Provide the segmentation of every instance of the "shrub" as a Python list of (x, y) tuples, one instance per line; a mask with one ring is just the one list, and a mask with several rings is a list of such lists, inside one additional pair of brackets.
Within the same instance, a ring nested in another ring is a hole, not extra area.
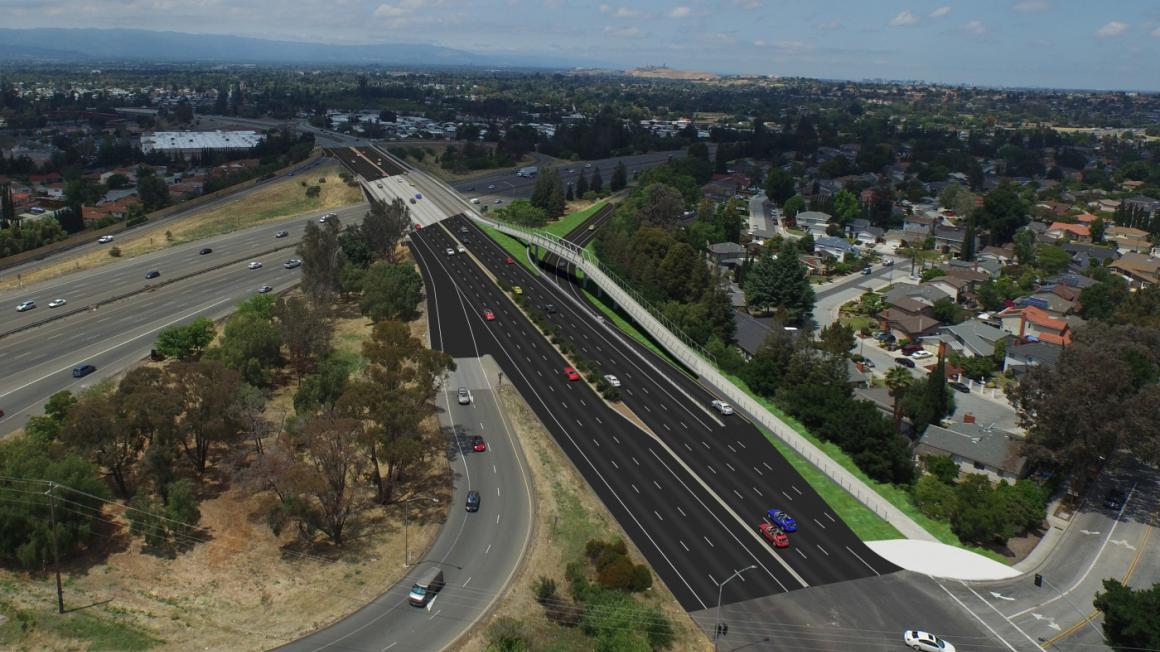
[(534, 585), (534, 589), (537, 601), (543, 604), (546, 602), (557, 600), (557, 585), (555, 580), (549, 577), (544, 576), (540, 576), (536, 581)]
[(109, 255), (116, 258), (121, 257), (122, 251), (119, 247), (115, 246), (109, 249)]

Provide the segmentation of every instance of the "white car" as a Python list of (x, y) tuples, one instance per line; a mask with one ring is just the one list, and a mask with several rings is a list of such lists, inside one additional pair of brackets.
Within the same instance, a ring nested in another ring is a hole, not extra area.
[(469, 392), (466, 387), (459, 387), (457, 394), (457, 400), (458, 404), (463, 405), (467, 405), (471, 403), (471, 397)]
[(493, 190), (497, 188), (496, 187), (495, 184), (490, 184), (488, 187), (489, 190)]
[(713, 408), (723, 415), (732, 415), (734, 411), (730, 404), (720, 400), (713, 400), (711, 404)]
[(49, 302), (48, 307), (53, 308), (65, 305), (68, 302), (63, 298), (58, 298)]
[(466, 251), (465, 247), (461, 244), (457, 246), (457, 249), (458, 253), (466, 253)]
[(111, 242), (114, 240), (114, 236), (110, 235), (105, 235), (98, 238), (98, 243), (102, 243), (102, 244)]
[(914, 630), (906, 630), (903, 635), (903, 639), (905, 644), (915, 650), (923, 652), (955, 652), (955, 647), (950, 643), (924, 631)]
[(606, 382), (613, 387), (618, 388), (621, 386), (621, 381), (614, 375), (609, 374), (604, 376)]
[(17, 308), (18, 312), (24, 312), (35, 308), (36, 304), (34, 300), (29, 300), (19, 304)]
[(455, 255), (455, 249), (448, 247), (446, 250), (446, 255), (451, 256)]
[(924, 359), (933, 357), (933, 354), (928, 351), (924, 350), (920, 350), (913, 353), (910, 357), (913, 359)]
[(248, 264), (248, 268), (252, 270), (260, 269), (263, 266), (261, 262), (257, 261), (253, 261)]

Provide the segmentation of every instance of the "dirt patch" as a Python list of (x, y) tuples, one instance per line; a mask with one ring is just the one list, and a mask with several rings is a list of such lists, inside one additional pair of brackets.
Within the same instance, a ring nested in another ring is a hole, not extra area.
[[(121, 259), (136, 257), (172, 246), (215, 235), (227, 233), (287, 217), (323, 212), (363, 201), (361, 191), (344, 183), (338, 175), (340, 167), (331, 163), (319, 167), (293, 182), (272, 183), (233, 200), (171, 220), (158, 227), (125, 232), (108, 248), (102, 248), (57, 261), (23, 273), (20, 279), (6, 278), (0, 289), (14, 289), (20, 284), (27, 284), (109, 264)], [(321, 188), (317, 197), (306, 197), (306, 187), (315, 185)], [(115, 258), (108, 253), (114, 245), (121, 250), (121, 258)]]
[[(524, 450), (533, 481), (538, 504), (534, 525), (534, 535), (522, 565), (509, 590), (497, 603), (491, 614), (466, 638), (461, 640), (456, 649), (474, 652), (487, 648), (486, 629), (497, 619), (505, 616), (522, 621), (531, 643), (531, 649), (582, 650), (591, 649), (592, 641), (577, 630), (558, 626), (545, 619), (543, 609), (536, 601), (531, 584), (543, 575), (555, 579), (562, 591), (566, 591), (565, 565), (582, 557), (585, 543), (591, 538), (608, 539), (617, 536), (627, 543), (631, 557), (638, 561), (644, 558), (548, 433), (515, 389), (505, 385), (499, 391), (500, 401)], [(663, 610), (673, 622), (675, 634), (674, 650), (681, 652), (707, 649), (711, 644), (669, 591), (658, 579), (650, 590), (642, 594), (641, 601), (648, 606)]]

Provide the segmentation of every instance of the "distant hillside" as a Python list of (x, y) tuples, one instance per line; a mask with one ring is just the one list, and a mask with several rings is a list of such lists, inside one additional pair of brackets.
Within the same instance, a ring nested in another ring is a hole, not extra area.
[(710, 72), (687, 71), (677, 70), (666, 67), (647, 66), (649, 67), (637, 68), (626, 71), (627, 75), (635, 77), (672, 79), (677, 80), (716, 80), (720, 78), (720, 75)]
[(268, 40), (224, 35), (212, 35), (127, 29), (71, 29), (39, 28), (35, 29), (0, 29), (0, 62), (23, 61), (50, 61), (57, 62), (104, 61), (192, 62), (333, 65), (339, 64), (437, 66), (568, 68), (599, 63), (549, 56), (506, 54), (482, 54), (427, 44), (401, 44), (339, 45)]

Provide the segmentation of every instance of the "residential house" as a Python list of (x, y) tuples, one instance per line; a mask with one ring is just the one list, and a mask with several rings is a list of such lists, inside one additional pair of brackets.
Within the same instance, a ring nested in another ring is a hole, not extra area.
[(940, 331), (940, 340), (946, 344), (948, 350), (968, 357), (989, 356), (994, 355), (996, 343), (1010, 341), (1012, 337), (1009, 333), (977, 319), (970, 319), (959, 324), (943, 326)]
[(1118, 226), (1109, 226), (1105, 232), (1105, 239), (1121, 253), (1127, 253), (1131, 252), (1142, 253), (1150, 252), (1153, 244), (1147, 240), (1148, 233), (1143, 230), (1130, 227)]
[(887, 247), (895, 249), (909, 245), (912, 242), (916, 242), (915, 235), (898, 229), (889, 229), (883, 236), (883, 241)]
[(902, 297), (888, 302), (890, 306), (879, 313), (880, 329), (893, 334), (896, 338), (916, 341), (921, 338), (935, 333), (941, 324), (932, 314), (929, 304), (907, 297)]
[(821, 236), (816, 239), (815, 244), (815, 252), (825, 253), (832, 256), (839, 261), (845, 261), (847, 256), (854, 257), (858, 255), (857, 247), (845, 239), (840, 237), (830, 236)]
[(799, 260), (807, 270), (807, 276), (814, 275), (821, 275), (825, 273), (826, 263), (820, 256), (814, 255), (799, 255)]
[(979, 260), (995, 260), (1005, 265), (1013, 262), (1015, 258), (1014, 247), (1013, 243), (1008, 243), (1001, 246), (989, 245), (977, 253), (976, 258)]
[[(962, 251), (967, 235), (967, 229), (960, 227), (950, 227), (936, 226), (934, 232), (935, 244), (936, 248), (944, 248), (948, 251), (957, 253)], [(977, 247), (978, 241), (976, 236), (975, 246)]]
[(885, 235), (885, 230), (879, 227), (872, 226), (868, 220), (860, 218), (851, 221), (846, 228), (847, 235), (863, 245), (872, 245)]
[(826, 213), (818, 211), (804, 211), (797, 214), (796, 221), (798, 228), (807, 231), (815, 237), (824, 236), (828, 227), (831, 216)]
[(1048, 228), (1047, 235), (1056, 239), (1069, 240), (1083, 242), (1090, 242), (1091, 238), (1090, 228), (1082, 224), (1075, 224), (1063, 222), (1053, 222)]
[(1047, 289), (1043, 289), (1031, 295), (1014, 300), (1015, 306), (1032, 306), (1045, 311), (1053, 318), (1061, 319), (1077, 310), (1077, 300), (1067, 298), (1061, 294), (1067, 290), (1057, 293)]
[(928, 306), (932, 306), (941, 299), (949, 299), (950, 295), (944, 291), (928, 283), (922, 283), (917, 285), (905, 284), (899, 284), (890, 289), (883, 298), (886, 303), (891, 305), (904, 298), (913, 299)]
[(1160, 259), (1149, 255), (1132, 252), (1126, 252), (1119, 259), (1111, 263), (1109, 267), (1117, 272), (1127, 280), (1133, 289), (1137, 289), (1149, 287), (1160, 282)]
[(709, 244), (708, 249), (714, 261), (719, 266), (728, 266), (739, 265), (744, 261), (746, 254), (746, 249), (742, 245), (731, 242)]
[(970, 289), (971, 282), (958, 276), (945, 275), (945, 276), (936, 277), (924, 283), (944, 291), (954, 302), (959, 302)]
[(1138, 210), (1150, 216), (1160, 209), (1160, 200), (1147, 196), (1140, 195), (1122, 199), (1123, 206), (1128, 210)]
[(852, 388), (864, 388), (869, 386), (872, 375), (864, 366), (862, 363), (857, 363), (847, 358), (846, 360), (848, 384)]
[(1071, 329), (1068, 323), (1062, 319), (1054, 318), (1046, 311), (1033, 305), (1015, 306), (1005, 309), (996, 315), (1002, 325), (1002, 329), (1022, 340), (1032, 339), (1058, 345), (1067, 345), (1071, 343), (1072, 337)]
[(1087, 243), (1065, 242), (1060, 246), (1072, 256), (1068, 268), (1076, 272), (1081, 272), (1094, 265), (1104, 265), (1116, 259), (1119, 252), (1113, 248)]
[(928, 217), (920, 215), (912, 215), (906, 217), (903, 224), (903, 231), (908, 233), (919, 234), (919, 241), (932, 234), (934, 230), (937, 220), (932, 217)]
[(991, 274), (982, 268), (977, 261), (950, 260), (946, 265), (945, 270), (948, 276), (956, 277), (967, 281), (966, 291), (972, 292), (981, 284), (991, 278)]
[(1023, 441), (1013, 434), (990, 426), (981, 426), (975, 423), (956, 423), (944, 427), (931, 424), (926, 430), (915, 449), (917, 457), (934, 456), (950, 456), (959, 466), (961, 471), (967, 473), (980, 473), (989, 477), (994, 481), (1004, 480), (1013, 481), (1022, 478), (1027, 459), (1023, 454)]
[(1040, 341), (1008, 345), (1006, 352), (1003, 369), (1018, 376), (1023, 374), (1030, 368), (1036, 366), (1054, 367), (1057, 363), (1063, 349), (1059, 346)]

